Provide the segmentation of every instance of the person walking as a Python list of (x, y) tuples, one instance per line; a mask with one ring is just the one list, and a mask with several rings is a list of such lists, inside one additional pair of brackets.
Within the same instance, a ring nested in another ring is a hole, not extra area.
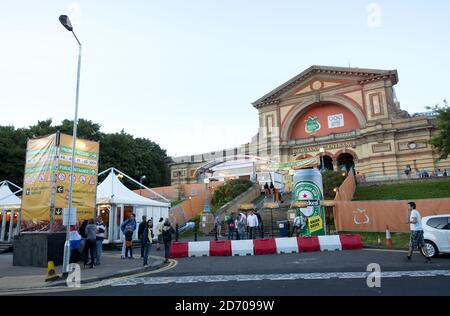
[(264, 186), (265, 196), (266, 197), (270, 195), (270, 191), (269, 184), (266, 182)]
[(217, 214), (215, 218), (215, 224), (217, 235), (218, 237), (222, 237), (221, 232), (221, 225), (220, 214)]
[[(132, 231), (131, 225), (127, 225), (126, 228), (125, 235), (126, 249), (125, 254), (125, 258), (127, 258), (134, 259), (132, 251), (132, 247), (133, 229)], [(128, 257), (128, 252), (131, 255), (129, 256)]]
[(104, 241), (105, 235), (106, 227), (101, 216), (98, 216), (97, 219), (96, 227), (97, 231), (96, 238), (96, 260), (95, 265), (100, 265), (100, 264), (102, 253), (103, 239)]
[(125, 259), (126, 244), (125, 235), (127, 225), (131, 225), (130, 226), (133, 233), (136, 229), (136, 225), (135, 214), (131, 214), (130, 217), (121, 224), (121, 229), (123, 236), (123, 241), (121, 257), (123, 259)]
[(81, 262), (82, 261), (84, 261), (84, 251), (86, 240), (86, 227), (88, 223), (88, 220), (84, 220), (79, 228), (78, 232), (81, 237), (79, 249)]
[(164, 263), (167, 263), (169, 259), (171, 243), (172, 239), (172, 234), (176, 232), (175, 231), (171, 226), (169, 220), (170, 219), (166, 219), (163, 225), (162, 230), (162, 237), (165, 249), (165, 259)]
[[(96, 240), (97, 226), (96, 226), (93, 218), (89, 220), (85, 230), (86, 238), (84, 252), (84, 266), (85, 268), (87, 264), (88, 265), (92, 268), (94, 267), (95, 259), (95, 252)], [(88, 264), (88, 251), (90, 255), (90, 261)]]
[(251, 210), (251, 212), (249, 216), (247, 218), (247, 223), (249, 230), (249, 239), (255, 239), (256, 237), (256, 230), (259, 225), (257, 216), (255, 215), (254, 210)]
[(408, 219), (407, 224), (410, 224), (410, 228), (411, 232), (410, 242), (408, 254), (406, 259), (411, 262), (413, 250), (417, 247), (419, 251), (422, 250), (422, 255), (427, 259), (427, 263), (431, 261), (424, 241), (424, 234), (421, 222), (422, 218), (419, 212), (416, 208), (416, 202), (408, 202)]
[(163, 237), (162, 235), (163, 231), (163, 227), (164, 221), (163, 217), (160, 217), (159, 221), (157, 225), (157, 249), (155, 250), (160, 251), (161, 249), (160, 247), (162, 243), (163, 245)]
[(144, 246), (143, 241), (144, 235), (143, 237), (144, 232), (144, 228), (145, 230), (147, 226), (147, 220), (146, 216), (142, 216), (142, 222), (139, 224), (138, 229), (138, 237), (141, 243), (141, 258), (144, 258)]
[(259, 212), (255, 211), (254, 213), (256, 216), (258, 220), (258, 228), (261, 238), (264, 238), (264, 227), (263, 222), (261, 216)]
[(70, 227), (69, 238), (69, 242), (71, 251), (69, 263), (76, 263), (80, 257), (79, 251), (81, 239), (81, 235), (79, 233), (76, 228), (76, 226), (72, 226)]
[(228, 233), (228, 240), (232, 240), (234, 239), (233, 237), (236, 227), (235, 221), (233, 217), (233, 216), (230, 215), (230, 216), (227, 223)]
[(246, 224), (247, 224), (245, 215), (242, 213), (240, 213), (237, 220), (237, 234), (238, 240), (242, 240), (246, 239)]
[(151, 249), (152, 242), (153, 238), (153, 223), (151, 219), (146, 222), (146, 223), (146, 224), (143, 229), (143, 240), (142, 240), (144, 248), (144, 258), (143, 267), (146, 268), (148, 267), (148, 256)]

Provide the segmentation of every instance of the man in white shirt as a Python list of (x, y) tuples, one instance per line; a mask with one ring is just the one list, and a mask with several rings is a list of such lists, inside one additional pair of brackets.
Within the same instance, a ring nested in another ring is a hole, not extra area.
[(255, 239), (256, 237), (256, 229), (259, 225), (258, 219), (256, 215), (254, 214), (254, 210), (251, 210), (251, 212), (249, 216), (248, 214), (247, 220), (247, 224), (249, 228), (249, 239)]
[(420, 213), (416, 210), (416, 206), (415, 202), (408, 202), (408, 215), (409, 213), (407, 224), (410, 224), (411, 235), (410, 240), (410, 244), (407, 259), (409, 261), (411, 261), (413, 250), (417, 247), (419, 251), (422, 249), (422, 253), (426, 258), (428, 263), (430, 262), (430, 258), (428, 254), (424, 240), (424, 234), (421, 222), (421, 217)]

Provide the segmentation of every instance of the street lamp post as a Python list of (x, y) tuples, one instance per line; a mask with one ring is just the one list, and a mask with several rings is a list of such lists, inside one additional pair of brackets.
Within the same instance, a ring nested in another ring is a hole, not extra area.
[[(208, 189), (208, 185), (210, 181), (207, 177), (205, 177), (204, 181), (205, 185), (205, 204), (203, 212), (206, 213), (210, 213), (209, 204), (208, 197), (209, 199), (208, 193), (209, 193)], [(206, 174), (204, 175), (206, 176)]]
[(319, 171), (323, 172), (325, 168), (324, 167), (324, 161), (323, 157), (325, 150), (322, 146), (319, 150), (320, 151), (321, 159), (321, 170)]
[(141, 183), (140, 191), (140, 195), (142, 195), (142, 191), (141, 193), (142, 189), (142, 181), (147, 178), (146, 177), (144, 174), (140, 179), (140, 185)]
[(68, 211), (69, 213), (67, 219), (68, 222), (66, 226), (66, 240), (64, 248), (63, 267), (63, 273), (68, 273), (69, 271), (68, 267), (70, 259), (70, 245), (69, 241), (70, 227), (70, 223), (71, 221), (70, 216), (72, 208), (73, 185), (74, 179), (74, 167), (76, 144), (78, 116), (79, 91), (80, 83), (81, 54), (82, 46), (80, 42), (74, 32), (72, 25), (68, 16), (66, 15), (60, 15), (59, 20), (64, 27), (73, 34), (79, 46), (77, 77), (76, 90), (75, 113), (73, 131), (72, 150), (70, 178), (69, 201), (69, 206)]
[(256, 158), (253, 157), (252, 160), (252, 182), (255, 183), (256, 183), (256, 167), (255, 169)]

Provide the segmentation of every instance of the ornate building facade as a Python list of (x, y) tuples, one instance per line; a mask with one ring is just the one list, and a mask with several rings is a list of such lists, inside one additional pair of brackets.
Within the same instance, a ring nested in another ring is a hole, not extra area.
[(410, 167), (413, 174), (417, 171), (431, 171), (450, 167), (450, 160), (439, 160), (428, 141), (436, 131), (433, 115), (411, 115), (400, 109), (400, 104), (396, 99), (394, 87), (399, 82), (397, 70), (383, 70), (316, 66), (312, 66), (254, 102), (253, 106), (258, 110), (259, 120), (259, 131), (252, 141), (239, 147), (205, 154), (173, 158), (174, 162), (171, 166), (172, 182), (191, 183), (198, 181), (198, 168), (212, 161), (238, 160), (242, 157), (257, 156), (270, 161), (284, 162), (318, 156), (326, 169), (347, 170), (351, 167), (365, 176), (367, 181), (397, 179), (403, 176), (406, 168)]

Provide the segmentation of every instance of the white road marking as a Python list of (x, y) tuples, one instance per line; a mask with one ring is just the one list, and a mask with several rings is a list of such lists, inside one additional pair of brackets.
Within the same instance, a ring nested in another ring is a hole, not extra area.
[[(331, 273), (309, 273), (287, 274), (275, 274), (265, 275), (261, 274), (249, 275), (221, 275), (199, 276), (162, 277), (150, 277), (130, 278), (124, 282), (124, 280), (110, 282), (109, 286), (139, 285), (143, 284), (147, 285), (152, 284), (164, 284), (175, 283), (179, 284), (196, 283), (204, 282), (205, 283), (212, 283), (233, 281), (237, 282), (260, 281), (264, 280), (279, 281), (306, 280), (348, 279), (364, 279), (368, 277), (371, 272), (333, 272)], [(428, 271), (399, 271), (381, 272), (381, 278), (387, 278), (414, 277), (423, 277), (450, 276), (450, 270), (430, 270)]]

